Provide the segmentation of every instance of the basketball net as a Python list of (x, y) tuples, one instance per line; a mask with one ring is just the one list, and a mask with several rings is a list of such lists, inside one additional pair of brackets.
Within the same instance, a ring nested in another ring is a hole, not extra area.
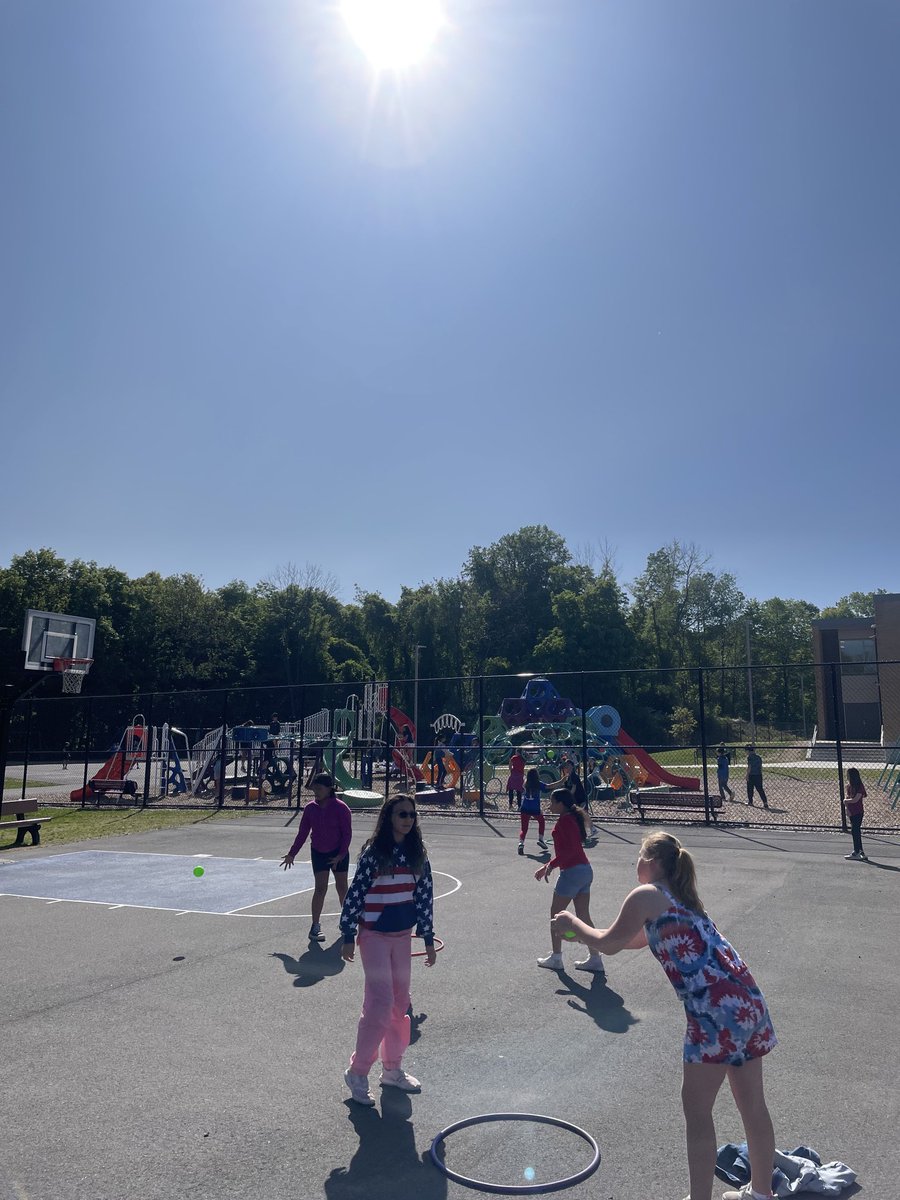
[(93, 660), (89, 659), (59, 658), (54, 660), (54, 669), (62, 675), (62, 693), (67, 694), (77, 694), (81, 692), (83, 682), (91, 667)]

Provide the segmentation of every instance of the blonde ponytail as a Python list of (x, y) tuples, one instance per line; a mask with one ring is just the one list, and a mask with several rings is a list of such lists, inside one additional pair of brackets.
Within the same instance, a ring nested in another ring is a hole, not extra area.
[(657, 861), (661, 867), (667, 884), (674, 895), (684, 906), (700, 914), (705, 911), (697, 889), (696, 870), (692, 856), (673, 835), (663, 832), (659, 832), (649, 836), (642, 845), (641, 850), (646, 859)]

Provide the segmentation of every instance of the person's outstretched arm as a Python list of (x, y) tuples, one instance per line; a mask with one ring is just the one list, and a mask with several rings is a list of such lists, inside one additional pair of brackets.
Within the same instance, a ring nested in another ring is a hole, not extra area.
[(607, 929), (596, 929), (567, 912), (561, 912), (551, 921), (551, 925), (557, 932), (574, 931), (577, 938), (595, 952), (611, 955), (627, 949), (640, 949), (647, 945), (644, 922), (660, 913), (660, 893), (654, 886), (647, 884), (635, 888), (626, 898), (613, 924)]

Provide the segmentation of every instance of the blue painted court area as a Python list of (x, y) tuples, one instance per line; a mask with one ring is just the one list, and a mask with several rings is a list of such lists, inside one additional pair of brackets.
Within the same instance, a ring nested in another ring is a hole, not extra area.
[[(128, 853), (112, 851), (85, 851), (55, 855), (30, 862), (0, 864), (0, 895), (219, 914), (228, 914), (309, 890), (314, 886), (311, 864), (297, 862), (289, 872), (281, 871), (277, 861), (190, 855)], [(200, 865), (205, 873), (198, 879), (192, 872)]]

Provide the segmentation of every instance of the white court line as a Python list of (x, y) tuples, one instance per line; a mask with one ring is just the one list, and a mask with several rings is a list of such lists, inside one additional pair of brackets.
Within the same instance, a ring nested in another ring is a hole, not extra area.
[[(272, 897), (266, 899), (249, 905), (239, 907), (229, 911), (223, 915), (237, 915), (251, 908), (257, 907), (261, 905), (273, 903), (279, 900), (302, 894), (314, 890), (314, 884), (313, 886), (297, 890), (280, 896)], [(253, 915), (265, 915), (263, 914), (250, 914)]]
[(124, 905), (120, 904), (110, 905), (110, 911), (112, 911), (116, 909), (124, 907)]
[[(306, 914), (264, 914), (247, 912), (237, 909), (226, 912), (214, 912), (207, 910), (175, 910), (165, 906), (130, 904), (125, 903), (113, 906), (106, 901), (60, 898), (31, 895), (9, 894), (0, 892), (0, 898), (40, 900), (52, 903), (68, 903), (92, 905), (108, 908), (112, 907), (171, 913), (175, 915), (208, 915), (214, 917), (222, 917), (237, 916), (249, 919), (282, 919), (295, 921)], [(453, 881), (455, 885), (448, 891), (435, 896), (434, 900), (446, 898), (460, 889), (462, 885), (460, 880), (446, 872), (434, 871), (433, 876), (440, 875)], [(288, 895), (299, 895), (314, 889), (308, 888)], [(341, 913), (324, 913), (324, 917), (337, 917)], [(271, 899), (258, 903), (272, 903)], [(102, 853), (116, 853), (109, 850)], [(278, 899), (287, 897), (274, 897)]]

